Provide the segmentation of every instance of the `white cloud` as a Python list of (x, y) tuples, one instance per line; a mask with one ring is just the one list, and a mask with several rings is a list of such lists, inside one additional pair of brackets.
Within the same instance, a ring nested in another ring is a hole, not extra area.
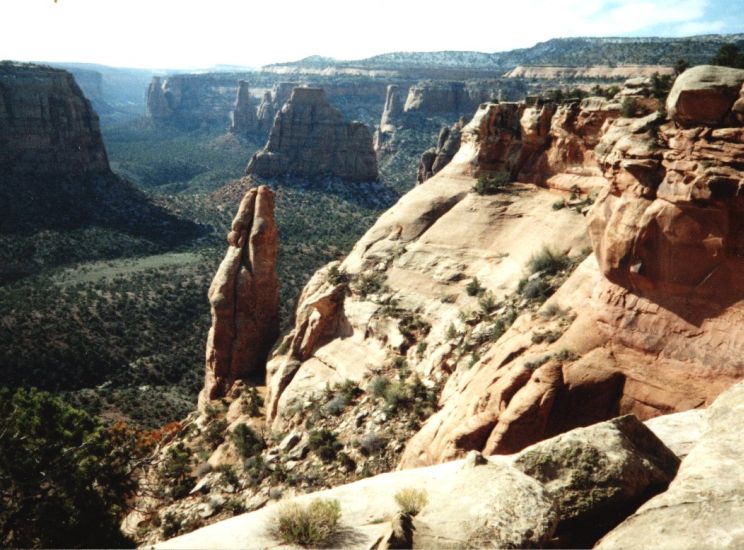
[(367, 0), (293, 0), (252, 2), (236, 0), (57, 0), (0, 0), (0, 21), (4, 22), (0, 40), (0, 58), (59, 61), (86, 61), (117, 65), (160, 67), (204, 67), (218, 63), (252, 65), (296, 59), (313, 54), (352, 59), (397, 50), (467, 50), (496, 51), (527, 46), (557, 36), (646, 35), (650, 29), (665, 28), (667, 33), (676, 35), (721, 30), (720, 22), (703, 20), (708, 3), (716, 0), (531, 0), (496, 2), (489, 0), (382, 0), (375, 2)]

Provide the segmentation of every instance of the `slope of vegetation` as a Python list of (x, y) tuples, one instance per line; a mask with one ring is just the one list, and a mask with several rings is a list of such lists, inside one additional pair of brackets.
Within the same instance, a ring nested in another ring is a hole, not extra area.
[[(97, 228), (24, 237), (3, 237), (0, 242), (3, 258), (27, 258), (36, 266), (36, 274), (0, 286), (0, 377), (8, 387), (32, 386), (65, 394), (72, 402), (96, 414), (132, 420), (141, 425), (153, 427), (184, 416), (193, 409), (197, 392), (202, 386), (204, 346), (210, 322), (207, 289), (226, 248), (225, 235), (247, 185), (239, 180), (210, 193), (199, 189), (216, 187), (224, 157), (230, 156), (234, 174), (245, 162), (244, 154), (230, 148), (213, 147), (214, 134), (176, 135), (158, 153), (151, 142), (159, 134), (144, 126), (142, 143), (137, 142), (135, 129), (131, 128), (125, 157), (133, 159), (131, 166), (156, 167), (166, 175), (169, 148), (180, 152), (182, 162), (210, 168), (202, 181), (199, 175), (184, 183), (188, 191), (153, 195), (160, 206), (182, 218), (196, 221), (209, 229), (205, 235), (166, 252), (150, 243)], [(277, 220), (280, 232), (279, 271), (283, 327), (289, 327), (297, 296), (310, 276), (320, 266), (347, 253), (353, 244), (397, 196), (380, 184), (348, 184), (330, 181), (314, 183), (288, 179), (274, 183), (277, 193)], [(159, 191), (168, 185), (166, 176), (150, 181)], [(115, 164), (120, 151), (113, 146), (111, 156)]]

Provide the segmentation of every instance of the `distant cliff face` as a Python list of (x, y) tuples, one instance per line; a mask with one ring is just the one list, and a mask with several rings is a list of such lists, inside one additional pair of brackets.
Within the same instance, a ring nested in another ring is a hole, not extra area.
[(65, 71), (37, 65), (4, 62), (0, 64), (0, 214), (0, 232), (20, 232), (43, 229), (66, 229), (93, 225), (111, 227), (157, 241), (180, 240), (194, 234), (195, 226), (175, 219), (149, 202), (145, 195), (112, 173), (109, 166), (96, 114), (71, 75)]
[(230, 113), (234, 105), (236, 92), (238, 88), (238, 78), (232, 73), (214, 73), (205, 75), (176, 75), (165, 78), (154, 77), (147, 90), (146, 116), (159, 123), (165, 123), (187, 128), (197, 128), (203, 126), (220, 126), (227, 128), (230, 122)]
[(44, 67), (4, 62), (0, 64), (0, 171), (5, 175), (26, 175), (30, 176), (100, 174), (108, 171), (108, 163), (100, 132), (98, 117), (69, 72)]
[(270, 178), (287, 174), (313, 178), (326, 176), (337, 177), (350, 181), (369, 181), (377, 179), (377, 165), (370, 132), (364, 124), (345, 121), (341, 112), (329, 104), (322, 88), (295, 88), (289, 100), (277, 114), (266, 146), (252, 157), (245, 173)]

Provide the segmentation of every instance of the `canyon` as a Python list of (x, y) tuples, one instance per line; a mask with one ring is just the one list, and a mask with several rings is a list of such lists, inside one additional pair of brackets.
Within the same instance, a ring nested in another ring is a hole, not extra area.
[[(622, 547), (643, 546), (649, 524), (686, 522), (701, 540), (724, 545), (717, 517), (693, 512), (742, 492), (735, 478), (724, 492), (708, 495), (705, 489), (716, 477), (700, 465), (729, 463), (734, 422), (730, 406), (741, 392), (739, 315), (738, 200), (744, 71), (699, 65), (678, 78), (664, 104), (652, 94), (652, 79), (632, 79), (613, 97), (553, 102), (542, 99), (481, 104), (469, 123), (443, 131), (432, 157), (442, 165), (435, 171), (422, 161), (425, 177), (377, 220), (344, 259), (327, 264), (310, 279), (298, 301), (294, 326), (282, 335), (268, 357), (262, 415), (245, 413), (256, 375), (244, 376), (231, 392), (218, 392), (187, 420), (189, 445), (196, 445), (218, 418), (224, 418), (227, 435), (245, 424), (268, 435), (259, 457), (271, 465), (266, 477), (286, 495), (306, 503), (317, 496), (341, 500), (347, 525), (360, 531), (357, 545), (368, 547), (409, 532), (404, 548), (436, 547), (461, 535), (472, 542), (483, 531), (455, 534), (450, 521), (465, 521), (504, 533), (500, 517), (520, 518), (533, 529), (508, 535), (510, 544)], [(582, 462), (545, 466), (546, 457), (585, 456), (614, 451), (580, 451), (585, 441), (609, 441), (617, 436), (588, 434), (619, 428), (624, 441), (647, 438), (624, 464), (643, 464), (655, 473), (609, 474), (600, 485), (620, 479), (659, 479), (651, 490), (644, 486), (625, 504), (603, 508), (600, 499), (572, 517), (565, 504), (583, 500), (569, 491)], [(270, 545), (265, 532), (277, 505), (260, 476), (244, 485), (244, 516), (164, 543), (162, 547), (239, 544), (234, 528)], [(213, 517), (213, 499), (225, 499), (225, 480), (210, 472), (192, 495), (165, 508), (172, 513)], [(390, 486), (428, 485), (430, 505), (410, 521), (390, 511)], [(234, 436), (227, 436), (207, 460), (213, 470), (239, 461)], [(478, 476), (505, 480), (515, 499), (492, 506)], [(406, 112), (397, 88), (389, 87), (383, 120), (392, 126)], [(446, 507), (453, 492), (492, 511), (486, 520), (478, 508)], [(313, 439), (326, 434), (334, 458), (323, 458)], [(688, 497), (698, 503), (689, 510), (679, 503)], [(637, 106), (630, 117), (623, 106), (630, 100)], [(353, 504), (361, 490), (370, 504)], [(526, 499), (534, 503), (530, 513), (519, 505)], [(730, 518), (737, 508), (721, 504)], [(447, 142), (458, 131), (460, 146)], [(324, 481), (312, 475), (319, 470), (329, 477)], [(641, 421), (657, 434), (648, 437)], [(432, 487), (449, 486), (441, 495)]]
[[(693, 50), (704, 62), (721, 41), (713, 36), (669, 40), (662, 52), (656, 39), (562, 39), (496, 55), (471, 52), (394, 53), (351, 62), (315, 57), (255, 70), (212, 70), (199, 74), (149, 73), (142, 118), (110, 95), (111, 72), (80, 66), (70, 72), (41, 65), (0, 62), (0, 365), (9, 386), (38, 385), (100, 415), (117, 428), (130, 423), (147, 456), (136, 464), (137, 489), (121, 530), (143, 547), (279, 546), (274, 523), (280, 510), (319, 499), (339, 501), (342, 528), (335, 546), (367, 548), (476, 546), (633, 548), (653, 539), (669, 547), (740, 546), (739, 412), (743, 389), (741, 218), (744, 156), (744, 70), (699, 64), (676, 75), (666, 57)], [(395, 504), (404, 488), (422, 492), (427, 500), (412, 514)], [(66, 333), (48, 330), (52, 318)]]

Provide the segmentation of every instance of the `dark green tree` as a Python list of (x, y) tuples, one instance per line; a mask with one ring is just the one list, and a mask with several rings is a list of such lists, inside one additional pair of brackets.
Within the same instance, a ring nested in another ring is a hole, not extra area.
[(74, 408), (50, 394), (32, 389), (21, 389), (14, 392), (1, 388), (0, 393), (0, 416), (3, 420), (0, 426), (0, 545), (7, 547), (132, 547), (132, 542), (121, 534), (119, 524), (127, 498), (135, 489), (130, 458), (135, 454), (134, 443), (126, 439), (124, 432), (114, 433), (83, 411)]
[(722, 45), (715, 56), (711, 60), (710, 64), (736, 68), (744, 68), (744, 54), (741, 53), (735, 44), (728, 43)]
[(689, 63), (684, 59), (678, 59), (675, 63), (673, 68), (674, 70), (674, 74), (675, 78), (681, 74), (685, 71), (690, 67)]

